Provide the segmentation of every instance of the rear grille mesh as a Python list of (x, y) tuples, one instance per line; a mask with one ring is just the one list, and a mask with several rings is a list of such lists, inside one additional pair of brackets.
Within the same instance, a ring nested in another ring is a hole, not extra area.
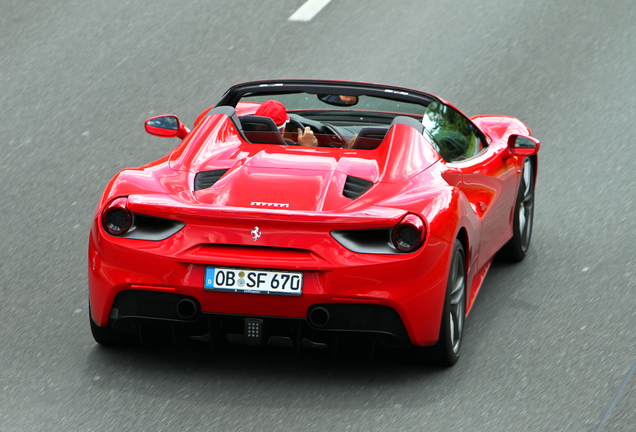
[(220, 169), (218, 170), (214, 170), (202, 172), (197, 173), (195, 177), (194, 186), (195, 191), (208, 188), (215, 184), (229, 169)]
[(348, 198), (355, 200), (373, 186), (373, 182), (364, 179), (351, 176), (347, 176), (343, 191), (343, 195)]

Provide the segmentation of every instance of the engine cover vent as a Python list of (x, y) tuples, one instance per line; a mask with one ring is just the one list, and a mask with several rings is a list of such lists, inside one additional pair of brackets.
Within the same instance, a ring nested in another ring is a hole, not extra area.
[(218, 169), (220, 170), (215, 170), (200, 172), (196, 174), (194, 184), (194, 189), (195, 191), (208, 188), (215, 184), (229, 169)]
[(355, 200), (373, 186), (373, 182), (364, 179), (351, 176), (347, 176), (343, 191), (343, 195), (348, 198)]

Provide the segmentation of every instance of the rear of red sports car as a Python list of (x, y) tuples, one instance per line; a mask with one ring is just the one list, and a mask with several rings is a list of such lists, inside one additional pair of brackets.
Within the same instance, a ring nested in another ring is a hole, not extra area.
[[(252, 344), (314, 345), (330, 343), (337, 333), (373, 333), (381, 344), (431, 344), (437, 340), (447, 269), (450, 242), (433, 234), (419, 202), (407, 196), (399, 207), (381, 205), (411, 186), (398, 177), (411, 177), (411, 172), (386, 173), (386, 158), (392, 147), (414, 135), (406, 124), (395, 126), (385, 148), (372, 151), (349, 151), (347, 156), (338, 149), (304, 149), (233, 142), (231, 151), (242, 156), (221, 162), (215, 159), (199, 173), (181, 168), (191, 162), (173, 158), (139, 169), (122, 171), (108, 187), (93, 219), (89, 250), (89, 274), (92, 318), (96, 325), (137, 334), (162, 326), (167, 330), (198, 336), (220, 331), (231, 340)], [(213, 115), (193, 132), (193, 139), (212, 140), (215, 132), (239, 135), (226, 115)], [(415, 253), (401, 253), (391, 235), (403, 224), (405, 235), (411, 234), (411, 217), (420, 223), (421, 240), (415, 239)], [(125, 235), (109, 232), (108, 219), (130, 218), (130, 225)], [(422, 172), (410, 181), (423, 184), (435, 183), (435, 175)], [(218, 150), (228, 151), (226, 139)], [(427, 165), (435, 165), (433, 153)]]
[[(147, 121), (147, 131), (158, 136), (177, 136), (186, 138), (165, 158), (139, 168), (122, 170), (107, 186), (96, 209), (91, 228), (88, 258), (91, 326), (95, 339), (102, 344), (151, 341), (157, 337), (259, 345), (320, 348), (358, 342), (375, 347), (434, 345), (445, 333), (448, 365), (457, 360), (464, 315), (475, 294), (488, 266), (476, 266), (481, 234), (480, 220), (475, 208), (455, 186), (459, 170), (446, 166), (423, 126), (423, 112), (431, 101), (425, 98), (421, 114), (403, 115), (397, 110), (413, 110), (419, 99), (400, 91), (344, 83), (330, 84), (335, 95), (350, 92), (361, 110), (351, 111), (348, 99), (321, 95), (321, 87), (312, 81), (308, 86), (320, 102), (338, 105), (336, 110), (290, 110), (288, 125), (268, 132), (257, 128), (268, 122), (253, 114), (263, 100), (273, 96), (267, 86), (274, 86), (287, 106), (310, 100), (295, 81), (281, 93), (279, 84), (257, 84), (230, 90), (216, 108), (201, 115), (191, 133), (173, 115)], [(303, 128), (317, 135), (313, 146), (297, 145)], [(369, 93), (382, 103), (391, 102), (393, 112), (381, 112)], [(256, 122), (258, 135), (250, 135), (249, 122)]]

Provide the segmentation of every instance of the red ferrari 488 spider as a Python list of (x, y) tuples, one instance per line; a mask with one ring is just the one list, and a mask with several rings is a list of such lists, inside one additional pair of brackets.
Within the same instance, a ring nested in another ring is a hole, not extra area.
[(88, 262), (91, 330), (96, 342), (107, 345), (142, 343), (164, 336), (179, 341), (189, 339), (223, 343), (335, 349), (339, 345), (383, 348), (403, 346), (423, 347), (443, 364), (455, 364), (460, 353), (464, 323), (496, 252), (504, 259), (519, 261), (526, 255), (531, 237), (539, 141), (531, 137), (531, 130), (516, 118), (496, 115), (468, 117), (435, 95), (409, 89), (366, 83), (313, 80), (282, 80), (243, 83), (230, 88), (216, 106), (203, 112), (190, 130), (174, 115), (158, 116), (145, 121), (148, 134), (182, 139), (166, 157), (141, 167), (121, 170), (108, 184), (98, 204), (91, 227)]

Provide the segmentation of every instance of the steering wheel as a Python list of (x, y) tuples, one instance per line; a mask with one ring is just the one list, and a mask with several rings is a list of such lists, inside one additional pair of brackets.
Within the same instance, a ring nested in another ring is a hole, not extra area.
[(327, 123), (322, 123), (324, 130), (326, 134), (334, 136), (337, 141), (331, 141), (330, 139), (329, 145), (332, 147), (341, 148), (346, 147), (348, 141), (344, 135), (340, 131), (340, 130), (331, 124)]
[(289, 132), (296, 132), (298, 128), (304, 131), (306, 127), (309, 127), (314, 133), (318, 135), (317, 138), (321, 147), (329, 147), (342, 148), (346, 146), (348, 141), (346, 137), (342, 134), (338, 128), (331, 124), (307, 119), (295, 113), (290, 113)]
[(299, 128), (303, 130), (304, 130), (305, 126), (302, 122), (297, 120), (298, 119), (291, 119), (291, 117), (288, 125), (286, 129), (289, 132), (295, 132)]
[(300, 115), (293, 113), (289, 113), (290, 120), (288, 126), (288, 131), (296, 133), (298, 128), (304, 131), (305, 127), (308, 126), (315, 132), (316, 132), (315, 126), (312, 126), (309, 122), (305, 123), (305, 118)]

